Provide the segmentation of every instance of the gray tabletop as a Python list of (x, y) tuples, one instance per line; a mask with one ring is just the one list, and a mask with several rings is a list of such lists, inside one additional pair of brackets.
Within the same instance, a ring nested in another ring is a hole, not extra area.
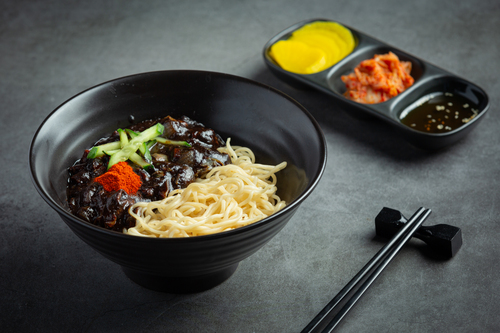
[[(492, 332), (500, 329), (500, 281), (499, 277), (500, 150), (499, 69), (500, 5), (498, 1), (448, 1), (438, 0), (414, 2), (382, 0), (369, 4), (362, 0), (260, 1), (49, 1), (8, 0), (0, 2), (0, 95), (1, 99), (0, 144), (3, 159), (0, 201), (0, 326), (1, 332), (299, 332), (385, 243), (374, 237), (374, 218), (384, 205), (401, 211), (408, 217), (422, 205), (434, 211), (425, 224), (448, 223), (462, 228), (464, 245), (452, 260), (435, 260), (425, 255), (423, 243), (415, 239), (406, 246), (338, 326), (340, 332)], [(165, 294), (144, 289), (126, 278), (119, 266), (107, 260), (78, 239), (36, 192), (28, 172), (28, 151), (31, 138), (45, 117), (60, 104), (82, 90), (108, 80), (131, 74), (166, 69), (199, 69), (235, 74), (273, 86), (297, 100), (312, 113), (322, 127), (328, 143), (328, 165), (320, 184), (282, 231), (254, 255), (243, 261), (230, 279), (209, 291), (188, 295)], [(318, 91), (298, 90), (277, 79), (265, 66), (261, 49), (270, 38), (293, 23), (312, 18), (326, 18), (342, 22), (484, 87), (490, 97), (491, 109), (479, 126), (458, 144), (433, 153), (411, 147), (381, 121), (355, 119), (336, 106), (334, 99)]]

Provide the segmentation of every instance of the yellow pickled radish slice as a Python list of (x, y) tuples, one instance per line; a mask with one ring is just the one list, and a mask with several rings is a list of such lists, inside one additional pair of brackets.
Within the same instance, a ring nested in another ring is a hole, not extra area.
[(306, 25), (299, 30), (307, 30), (309, 29), (318, 31), (329, 32), (333, 32), (345, 42), (348, 49), (353, 50), (355, 46), (355, 41), (351, 31), (347, 28), (338, 23), (334, 22), (321, 21), (317, 21)]
[(335, 22), (325, 21), (317, 21), (305, 25), (292, 33), (291, 37), (287, 40), (278, 42), (270, 48), (270, 56), (284, 69), (291, 72), (302, 74), (310, 74), (322, 71), (334, 65), (351, 53), (355, 46), (355, 40), (350, 30)]
[(345, 56), (345, 52), (342, 51), (342, 46), (337, 43), (337, 41), (329, 36), (318, 33), (315, 31), (297, 31), (296, 34), (295, 32), (289, 40), (298, 41), (305, 43), (311, 47), (323, 50), (326, 56), (326, 61), (325, 68), (330, 67), (339, 61)]
[(352, 48), (350, 48), (346, 42), (338, 36), (335, 32), (322, 30), (319, 30), (315, 32), (316, 35), (334, 41), (334, 42), (337, 47), (335, 54), (336, 56), (334, 61), (332, 65), (338, 62), (344, 58), (349, 54), (352, 52)]
[(326, 60), (326, 56), (325, 52), (317, 48), (309, 46), (307, 44), (300, 41), (287, 40), (285, 41), (278, 41), (277, 43), (273, 44), (270, 50), (270, 56), (284, 69), (288, 71), (300, 74), (309, 74), (319, 72), (325, 68)]

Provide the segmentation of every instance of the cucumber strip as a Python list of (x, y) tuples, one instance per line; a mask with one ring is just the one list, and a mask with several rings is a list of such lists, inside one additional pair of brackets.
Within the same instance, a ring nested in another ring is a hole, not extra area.
[(137, 153), (133, 153), (129, 158), (130, 160), (144, 169), (149, 170), (147, 169), (153, 168), (153, 165), (148, 162), (144, 159), (138, 154)]
[(155, 140), (160, 143), (167, 145), (175, 145), (180, 146), (191, 147), (191, 146), (188, 142), (184, 141), (181, 141), (169, 140), (165, 138), (161, 137), (156, 137)]
[(132, 154), (133, 154), (138, 150), (142, 143), (152, 140), (163, 133), (164, 127), (162, 124), (158, 123), (157, 124), (147, 129), (142, 132), (137, 136), (131, 139), (128, 144), (121, 148), (121, 150), (112, 155), (109, 161), (108, 165), (108, 169), (114, 164), (128, 160)]
[(107, 150), (103, 151), (104, 154), (110, 156), (118, 152), (119, 151), (121, 150), (119, 149), (115, 149), (117, 150)]
[(139, 149), (142, 154), (147, 161), (151, 161), (152, 159), (151, 155), (146, 142), (144, 142), (140, 147)]
[(119, 133), (121, 148), (122, 148), (128, 144), (129, 142), (128, 135), (127, 137), (127, 132), (121, 129), (118, 129), (117, 132)]
[[(140, 151), (146, 160), (151, 160), (151, 156), (149, 150), (150, 147), (144, 142), (139, 148)], [(130, 129), (125, 129), (125, 131), (129, 134), (131, 138), (133, 138), (139, 135), (139, 132), (134, 131)]]
[(94, 146), (89, 152), (87, 156), (87, 158), (92, 159), (100, 157), (104, 155), (104, 151), (109, 151), (119, 149), (121, 148), (120, 141), (115, 141), (117, 142), (112, 142), (97, 146)]
[(144, 157), (146, 160), (151, 161), (153, 160), (151, 154), (151, 148), (158, 142), (155, 140), (151, 140), (146, 143), (144, 143), (145, 150)]
[(139, 135), (139, 132), (134, 131), (130, 129), (125, 129), (125, 130), (129, 135), (132, 139), (133, 138)]

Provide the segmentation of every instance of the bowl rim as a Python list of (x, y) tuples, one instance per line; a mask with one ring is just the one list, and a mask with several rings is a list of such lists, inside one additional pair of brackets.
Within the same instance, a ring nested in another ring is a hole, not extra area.
[[(326, 168), (327, 160), (327, 147), (325, 135), (316, 119), (297, 101), (283, 92), (269, 85), (247, 78), (231, 74), (219, 72), (202, 70), (180, 70), (164, 70), (143, 72), (124, 76), (105, 81), (90, 87), (72, 96), (60, 104), (44, 118), (34, 134), (30, 144), (29, 155), (29, 160), (30, 176), (36, 189), (41, 196), (60, 216), (70, 220), (87, 229), (106, 235), (114, 237), (120, 237), (130, 240), (149, 242), (152, 240), (159, 242), (193, 242), (207, 240), (207, 241), (239, 234), (259, 227), (270, 222), (271, 220), (295, 210), (313, 191), (319, 182)], [(40, 184), (37, 178), (33, 159), (35, 155), (33, 150), (38, 137), (42, 129), (49, 120), (57, 114), (62, 107), (71, 101), (88, 92), (110, 83), (141, 76), (165, 74), (175, 72), (194, 73), (214, 75), (243, 82), (266, 89), (286, 99), (291, 102), (303, 112), (311, 122), (316, 131), (320, 144), (320, 162), (315, 172), (314, 177), (298, 197), (291, 202), (287, 203), (285, 207), (279, 211), (261, 220), (238, 228), (217, 233), (192, 237), (161, 238), (153, 237), (143, 237), (125, 234), (125, 233), (107, 229), (100, 227), (76, 217), (56, 202), (43, 188)]]

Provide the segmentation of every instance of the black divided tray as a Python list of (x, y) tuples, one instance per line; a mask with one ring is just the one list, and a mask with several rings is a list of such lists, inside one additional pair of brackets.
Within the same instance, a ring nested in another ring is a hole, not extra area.
[[(356, 45), (352, 53), (333, 66), (323, 71), (313, 74), (296, 74), (282, 69), (269, 55), (269, 50), (272, 45), (280, 40), (288, 39), (294, 31), (306, 24), (317, 21), (331, 21), (326, 19), (312, 19), (297, 23), (281, 32), (268, 41), (263, 52), (265, 62), (269, 69), (278, 77), (293, 86), (306, 86), (314, 88), (334, 97), (341, 109), (356, 116), (375, 116), (387, 122), (409, 142), (418, 147), (426, 149), (438, 149), (454, 143), (462, 138), (475, 128), (489, 109), (489, 98), (485, 91), (478, 86), (470, 82), (403, 51), (367, 35), (337, 21), (334, 21), (350, 29), (355, 39)], [(361, 61), (372, 58), (376, 54), (382, 54), (393, 51), (402, 61), (409, 61), (413, 64), (411, 74), (415, 81), (413, 85), (397, 96), (379, 104), (363, 104), (352, 101), (342, 96), (346, 89), (341, 77), (352, 72)], [(472, 120), (453, 130), (441, 133), (428, 133), (413, 129), (401, 122), (402, 115), (419, 99), (436, 92), (447, 92), (460, 95), (478, 106), (478, 114)]]

